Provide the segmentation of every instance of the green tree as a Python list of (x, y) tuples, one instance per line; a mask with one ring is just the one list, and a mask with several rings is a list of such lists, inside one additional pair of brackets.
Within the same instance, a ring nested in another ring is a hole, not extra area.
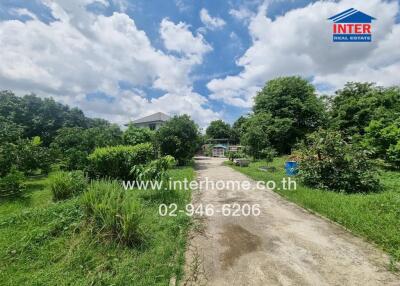
[(232, 134), (230, 125), (222, 120), (215, 120), (210, 123), (206, 130), (206, 134), (209, 138), (218, 139), (230, 139)]
[(264, 153), (266, 155), (266, 150), (272, 147), (281, 152), (285, 151), (285, 144), (290, 136), (289, 131), (292, 126), (292, 120), (287, 118), (278, 118), (274, 117), (269, 113), (256, 113), (248, 118), (242, 127), (246, 130), (242, 136), (241, 141), (246, 147), (246, 152), (255, 158), (262, 158)]
[(245, 132), (244, 127), (244, 123), (246, 122), (247, 118), (243, 116), (240, 116), (233, 124), (231, 130), (231, 141), (236, 144), (238, 144), (240, 143), (240, 139)]
[(78, 127), (69, 127), (61, 128), (51, 145), (53, 152), (61, 161), (63, 167), (69, 170), (73, 170), (84, 169), (87, 164), (87, 156), (97, 147), (115, 146), (122, 143), (122, 132), (117, 125), (109, 124), (102, 127), (95, 127), (86, 129)]
[(199, 132), (198, 127), (191, 118), (187, 115), (182, 115), (180, 116), (175, 116), (158, 129), (156, 133), (156, 140), (159, 147), (162, 155), (170, 155), (174, 157), (177, 161), (179, 165), (183, 165), (193, 158), (197, 149), (199, 140)]
[(254, 113), (258, 114), (263, 113), (269, 113), (275, 119), (285, 119), (285, 129), (288, 122), (291, 121), (291, 126), (285, 135), (285, 140), (280, 142), (281, 146), (275, 146), (281, 152), (288, 153), (296, 142), (304, 137), (308, 133), (315, 131), (326, 122), (326, 116), (325, 107), (323, 101), (316, 96), (314, 87), (306, 80), (296, 76), (290, 77), (281, 77), (268, 81), (264, 88), (259, 92), (255, 98)]
[(135, 145), (143, 143), (153, 142), (154, 138), (155, 132), (147, 128), (139, 128), (132, 124), (129, 124), (123, 135), (123, 143), (126, 145)]
[(348, 82), (343, 89), (337, 91), (335, 96), (332, 101), (332, 109), (331, 113), (332, 121), (332, 127), (337, 130), (348, 136), (359, 135), (364, 135), (366, 127), (370, 124), (371, 120), (380, 120), (384, 123), (393, 121), (400, 116), (400, 89), (397, 87), (390, 87), (388, 88), (378, 87), (373, 83), (366, 83)]

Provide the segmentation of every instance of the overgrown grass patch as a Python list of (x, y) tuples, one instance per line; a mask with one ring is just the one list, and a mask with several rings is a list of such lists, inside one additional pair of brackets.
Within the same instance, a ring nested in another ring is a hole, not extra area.
[[(168, 285), (171, 277), (175, 275), (178, 279), (182, 276), (186, 235), (190, 220), (185, 214), (180, 214), (176, 217), (160, 217), (158, 213), (159, 200), (150, 199), (144, 195), (146, 191), (131, 190), (129, 195), (141, 202), (143, 214), (141, 222), (146, 240), (145, 247), (140, 247), (123, 245), (112, 239), (105, 240), (86, 225), (83, 211), (80, 207), (80, 197), (55, 203), (51, 201), (51, 192), (47, 189), (47, 196), (43, 197), (46, 203), (37, 207), (26, 207), (17, 205), (13, 211), (5, 211), (0, 218), (0, 280), (3, 285)], [(194, 175), (193, 168), (186, 167), (169, 171), (174, 180), (192, 179)], [(190, 196), (189, 191), (179, 190), (174, 193), (178, 204), (185, 204), (189, 202)], [(38, 189), (32, 192), (32, 197), (37, 192), (45, 192)], [(4, 204), (0, 202), (0, 214), (3, 210)], [(36, 202), (35, 198), (31, 203)]]
[[(318, 213), (344, 226), (355, 234), (362, 236), (380, 246), (392, 256), (394, 260), (400, 261), (400, 172), (394, 172), (383, 170), (380, 173), (380, 178), (384, 186), (384, 190), (378, 193), (362, 194), (345, 194), (336, 192), (305, 187), (297, 180), (297, 190), (282, 190), (275, 189), (275, 191), (289, 200)], [(256, 180), (261, 180), (265, 181), (274, 180), (279, 185), (281, 180), (285, 177), (284, 166), (285, 158), (281, 157), (275, 159), (272, 163), (260, 162), (251, 163), (249, 167), (242, 167), (230, 166)], [(272, 166), (276, 168), (276, 172), (267, 172), (257, 169), (264, 165)]]

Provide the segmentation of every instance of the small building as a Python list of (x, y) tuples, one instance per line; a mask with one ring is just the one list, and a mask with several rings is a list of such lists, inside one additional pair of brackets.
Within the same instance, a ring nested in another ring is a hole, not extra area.
[(158, 112), (151, 115), (141, 118), (135, 120), (130, 123), (134, 124), (136, 127), (143, 128), (148, 128), (151, 130), (156, 130), (160, 128), (164, 123), (170, 119), (171, 118), (167, 115), (161, 112)]
[(227, 147), (221, 144), (217, 144), (219, 145), (214, 145), (212, 148), (212, 156), (215, 157), (225, 157), (225, 152), (227, 148)]

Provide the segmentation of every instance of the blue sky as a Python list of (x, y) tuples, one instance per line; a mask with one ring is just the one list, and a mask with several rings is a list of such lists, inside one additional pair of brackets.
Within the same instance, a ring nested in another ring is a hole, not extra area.
[[(241, 115), (251, 111), (252, 99), (265, 82), (277, 76), (300, 75), (310, 80), (320, 93), (331, 93), (350, 80), (373, 81), (383, 85), (399, 84), (398, 79), (394, 74), (400, 71), (399, 36), (399, 1), (284, 1), (239, 1), (195, 1), (173, 0), (147, 1), (107, 0), (2, 0), (0, 4), (0, 60), (4, 63), (0, 69), (0, 89), (12, 89), (18, 94), (34, 92), (40, 96), (51, 96), (65, 103), (82, 108), (89, 116), (97, 116), (122, 124), (131, 119), (159, 111), (171, 114), (188, 113), (204, 128), (210, 120), (221, 118), (231, 123)], [(378, 19), (373, 27), (373, 43), (346, 45), (331, 42), (331, 25), (326, 18), (351, 7), (365, 11)]]

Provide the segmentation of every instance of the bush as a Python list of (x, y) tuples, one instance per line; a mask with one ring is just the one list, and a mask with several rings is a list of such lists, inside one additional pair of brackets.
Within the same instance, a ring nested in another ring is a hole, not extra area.
[(136, 165), (132, 168), (131, 172), (134, 177), (138, 180), (158, 181), (162, 181), (167, 175), (166, 171), (176, 165), (175, 159), (172, 156), (168, 155), (166, 156), (152, 161), (146, 165)]
[(235, 152), (231, 151), (227, 151), (229, 152), (226, 152), (226, 156), (227, 156), (229, 160), (233, 161), (235, 159), (242, 158), (246, 158), (247, 156), (246, 154), (240, 151)]
[(390, 146), (387, 151), (387, 160), (392, 166), (396, 168), (400, 168), (400, 141), (398, 141), (396, 145), (390, 145)]
[(262, 149), (260, 153), (260, 158), (263, 159), (268, 162), (272, 162), (274, 158), (275, 156), (276, 158), (277, 153), (275, 149), (271, 147), (267, 147), (263, 149)]
[(17, 171), (15, 167), (12, 167), (10, 171), (7, 175), (2, 178), (0, 178), (0, 197), (18, 197), (22, 195), (25, 188), (24, 182), (25, 178), (22, 172), (18, 171)]
[(309, 186), (314, 187), (337, 191), (344, 191), (349, 193), (378, 191), (381, 187), (379, 181), (376, 177), (372, 163), (368, 158), (366, 152), (355, 147), (345, 141), (339, 132), (321, 130), (308, 136), (301, 146), (300, 149), (301, 154), (300, 158), (299, 173), (304, 183)]
[(82, 196), (82, 205), (87, 219), (98, 233), (105, 235), (107, 237), (115, 239), (120, 243), (131, 246), (140, 242), (143, 237), (143, 233), (141, 229), (140, 224), (143, 216), (140, 203), (127, 192), (123, 190), (118, 182), (114, 181), (95, 181), (90, 186), (88, 191)]
[(127, 129), (123, 134), (123, 141), (125, 145), (135, 145), (143, 143), (149, 143), (153, 142), (155, 134), (155, 132), (147, 128), (139, 128), (132, 124), (129, 124)]
[(53, 200), (55, 201), (64, 200), (72, 197), (80, 193), (85, 191), (87, 188), (87, 179), (82, 171), (76, 171), (66, 172), (60, 171), (53, 174), (50, 178), (50, 188), (53, 195)]
[(94, 152), (88, 156), (89, 163), (88, 170), (90, 177), (96, 177), (128, 180), (133, 179), (131, 172), (132, 167), (135, 165), (145, 164), (155, 158), (155, 152), (152, 144), (148, 143), (144, 143), (133, 146), (117, 146), (100, 148), (96, 148)]

